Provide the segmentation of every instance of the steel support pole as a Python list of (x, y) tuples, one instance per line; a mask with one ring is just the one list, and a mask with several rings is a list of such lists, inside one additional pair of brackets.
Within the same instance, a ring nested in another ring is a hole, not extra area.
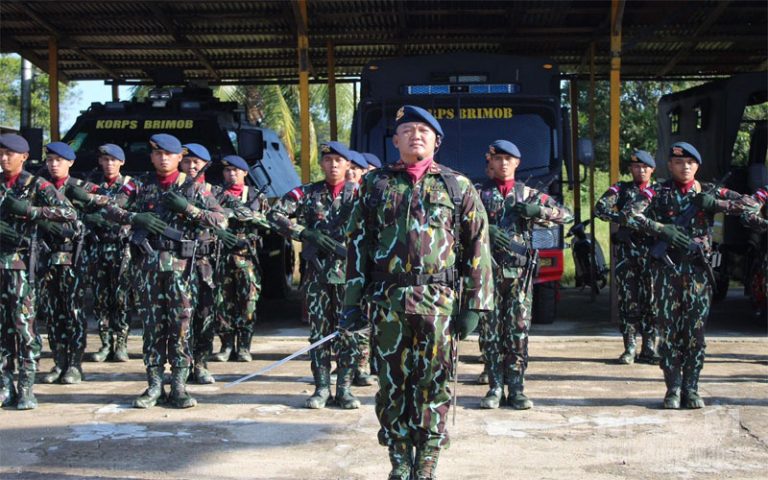
[(301, 174), (303, 183), (309, 183), (310, 179), (310, 149), (312, 143), (310, 139), (309, 94), (309, 58), (308, 54), (307, 11), (307, 0), (298, 0), (298, 5), (300, 16), (300, 23), (298, 26), (298, 59), (299, 81), (300, 124), (301, 136)]
[(59, 78), (58, 73), (58, 40), (54, 37), (50, 37), (49, 40), (49, 94), (50, 120), (50, 141), (60, 141), (59, 124), (59, 97), (58, 82)]
[(571, 134), (571, 153), (572, 170), (574, 177), (574, 185), (573, 189), (574, 209), (575, 223), (581, 222), (581, 185), (580, 164), (578, 160), (578, 142), (579, 134), (578, 111), (578, 99), (579, 95), (578, 88), (578, 82), (575, 76), (572, 76), (569, 81), (569, 91), (571, 108), (570, 112)]
[[(610, 73), (610, 141), (609, 149), (610, 157), (610, 184), (617, 183), (619, 177), (620, 123), (620, 77), (621, 61), (622, 31), (621, 27), (624, 7), (624, 0), (612, 0), (611, 4)], [(617, 290), (615, 283), (614, 267), (617, 261), (613, 243), (610, 239), (610, 287), (609, 291), (610, 299), (609, 310), (612, 323), (618, 324), (618, 305)], [(617, 226), (612, 223), (610, 228), (611, 234), (615, 233)]]
[(328, 80), (328, 94), (329, 112), (330, 134), (331, 140), (336, 141), (338, 132), (337, 123), (337, 111), (336, 90), (335, 67), (335, 59), (334, 44), (330, 41), (328, 41), (327, 46)]
[(32, 63), (23, 57), (21, 67), (21, 98), (20, 121), (20, 129), (31, 128), (31, 90), (33, 74), (32, 69)]

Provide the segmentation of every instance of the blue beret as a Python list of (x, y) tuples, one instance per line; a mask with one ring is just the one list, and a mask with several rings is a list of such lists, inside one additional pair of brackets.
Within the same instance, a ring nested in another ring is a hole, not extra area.
[(505, 140), (497, 140), (489, 145), (489, 152), (491, 155), (496, 154), (507, 154), (517, 158), (521, 158), (521, 154), (517, 146), (513, 143), (509, 141)]
[(46, 153), (58, 155), (58, 156), (70, 161), (74, 161), (76, 157), (74, 150), (67, 144), (63, 142), (53, 142), (45, 145)]
[(0, 147), (2, 147), (17, 153), (29, 153), (29, 145), (26, 139), (22, 136), (15, 134), (9, 133), (7, 134), (0, 135)]
[(698, 164), (702, 165), (702, 159), (700, 154), (697, 149), (690, 144), (686, 142), (676, 142), (671, 146), (670, 151), (670, 157), (688, 157), (692, 158), (696, 160)]
[(375, 155), (371, 153), (362, 153), (363, 158), (364, 157), (368, 164), (376, 168), (381, 168), (382, 164), (379, 158)]
[(648, 152), (643, 150), (638, 150), (636, 149), (631, 156), (630, 162), (637, 162), (645, 164), (652, 168), (656, 168), (656, 164), (654, 159), (652, 155)]
[(161, 133), (159, 134), (151, 135), (149, 142), (153, 149), (165, 150), (166, 151), (173, 154), (178, 154), (183, 152), (184, 150), (180, 141), (175, 137), (169, 134)]
[(435, 132), (437, 136), (444, 137), (443, 131), (438, 121), (426, 110), (420, 107), (411, 105), (404, 105), (396, 112), (395, 128), (403, 123), (416, 122), (426, 123)]
[(224, 166), (231, 166), (245, 171), (249, 171), (249, 167), (246, 161), (242, 157), (235, 155), (229, 155), (222, 158), (221, 160)]
[(122, 148), (114, 144), (108, 144), (103, 145), (99, 147), (99, 152), (102, 154), (111, 156), (121, 161), (125, 162), (125, 156), (124, 152)]
[(354, 163), (358, 166), (364, 169), (368, 169), (368, 164), (364, 156), (359, 152), (350, 149), (351, 156), (350, 161)]
[(330, 141), (322, 144), (320, 148), (321, 152), (321, 155), (330, 154), (336, 154), (341, 156), (350, 161), (352, 161), (353, 151), (346, 147), (343, 143), (335, 141)]
[(206, 162), (211, 162), (211, 157), (209, 151), (203, 146), (199, 144), (195, 143), (186, 144), (182, 147), (188, 150), (185, 156), (195, 157), (200, 159)]

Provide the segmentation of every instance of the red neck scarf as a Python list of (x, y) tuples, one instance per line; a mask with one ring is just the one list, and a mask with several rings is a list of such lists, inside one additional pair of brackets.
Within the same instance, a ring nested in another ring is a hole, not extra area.
[(5, 180), (5, 184), (7, 188), (9, 188), (13, 186), (16, 182), (20, 175), (20, 173), (19, 173), (11, 177), (5, 176), (4, 175)]
[(243, 192), (244, 188), (244, 184), (234, 184), (230, 186), (229, 187), (226, 192), (229, 194), (238, 198), (240, 198)]
[(645, 182), (641, 183), (637, 182), (634, 182), (637, 187), (641, 190), (647, 189), (649, 182)]
[(326, 181), (326, 185), (333, 199), (334, 199), (340, 194), (344, 187), (345, 182), (343, 181), (336, 185), (332, 185)]
[(684, 183), (679, 182), (675, 181), (675, 183), (679, 191), (683, 194), (687, 194), (695, 184), (695, 180), (691, 180), (690, 182)]
[(180, 171), (176, 171), (166, 176), (162, 176), (157, 173), (157, 178), (159, 185), (162, 190), (167, 190), (178, 178), (180, 174)]
[(118, 180), (119, 176), (118, 174), (117, 176), (116, 176), (112, 178), (107, 178), (105, 183), (106, 183), (107, 186), (110, 187)]
[(55, 185), (56, 189), (61, 189), (62, 187), (67, 181), (69, 177), (69, 176), (63, 178), (57, 179), (54, 180), (53, 183)]
[(205, 174), (203, 174), (198, 177), (197, 182), (201, 184), (205, 182)]
[(428, 158), (411, 164), (406, 164), (405, 170), (414, 184), (423, 178), (433, 163), (433, 156)]
[(499, 190), (503, 197), (507, 197), (514, 187), (515, 183), (515, 179), (505, 180), (498, 179), (494, 178), (494, 180)]

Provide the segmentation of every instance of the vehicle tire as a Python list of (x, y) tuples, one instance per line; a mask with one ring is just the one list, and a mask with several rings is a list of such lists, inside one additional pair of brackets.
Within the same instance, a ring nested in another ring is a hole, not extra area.
[(555, 321), (557, 313), (557, 296), (558, 286), (557, 282), (546, 282), (534, 285), (533, 290), (532, 317), (532, 322), (539, 324), (550, 324)]
[(298, 290), (294, 284), (295, 258), (292, 242), (276, 234), (268, 234), (263, 237), (263, 245), (259, 253), (262, 276), (262, 295), (266, 298), (274, 299), (291, 298), (297, 296)]

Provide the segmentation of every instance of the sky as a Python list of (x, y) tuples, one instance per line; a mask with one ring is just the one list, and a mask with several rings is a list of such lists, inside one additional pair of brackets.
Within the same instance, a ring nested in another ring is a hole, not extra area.
[[(60, 129), (63, 134), (71, 127), (82, 110), (86, 110), (92, 102), (106, 102), (112, 100), (111, 91), (111, 86), (105, 85), (103, 81), (82, 81), (74, 82), (75, 89), (79, 92), (79, 99), (60, 112)], [(119, 86), (119, 92), (120, 100), (130, 100), (129, 86)]]

